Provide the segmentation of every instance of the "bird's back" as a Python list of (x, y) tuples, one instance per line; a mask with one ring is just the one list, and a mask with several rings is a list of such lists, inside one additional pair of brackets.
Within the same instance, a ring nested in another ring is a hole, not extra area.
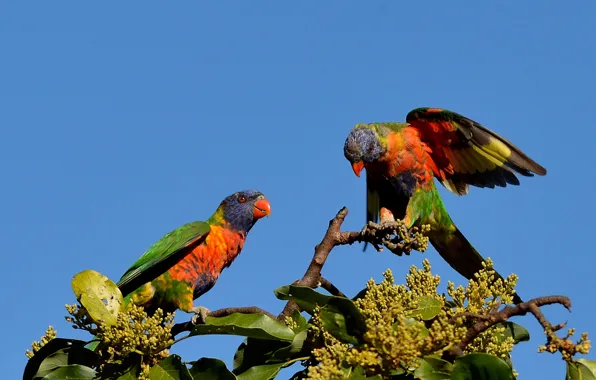
[(205, 241), (194, 247), (191, 252), (166, 272), (133, 292), (129, 298), (135, 303), (155, 308), (159, 307), (165, 310), (171, 310), (180, 309), (188, 312), (192, 310), (194, 300), (214, 286), (223, 269), (231, 264), (240, 252), (244, 243), (245, 235), (222, 227), (212, 225), (210, 232)]

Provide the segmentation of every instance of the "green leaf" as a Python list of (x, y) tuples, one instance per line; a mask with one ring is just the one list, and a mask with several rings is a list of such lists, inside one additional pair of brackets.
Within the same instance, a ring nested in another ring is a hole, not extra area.
[(74, 345), (68, 352), (68, 364), (78, 364), (90, 367), (92, 367), (96, 365), (99, 358), (98, 354), (87, 348), (81, 345)]
[(394, 376), (399, 375), (404, 375), (405, 377), (406, 371), (402, 368), (395, 368), (390, 371), (390, 375)]
[(302, 353), (304, 345), (308, 335), (308, 330), (303, 330), (297, 334), (291, 344), (276, 351), (271, 355), (271, 359), (266, 362), (281, 361), (285, 362), (294, 359), (299, 356), (310, 356), (310, 353), (306, 355)]
[(451, 380), (515, 380), (511, 367), (503, 360), (495, 356), (482, 353), (473, 353), (458, 358), (455, 360), (454, 369), (451, 376)]
[(96, 271), (90, 270), (85, 270), (75, 275), (72, 280), (72, 288), (78, 300), (84, 307), (95, 322), (104, 324), (108, 326), (115, 324), (119, 313), (123, 305), (123, 298), (120, 289), (110, 279)]
[(68, 364), (68, 352), (69, 348), (65, 348), (58, 351), (46, 357), (40, 365), (38, 370), (34, 377), (35, 378), (42, 378), (51, 372), (55, 370), (60, 367), (67, 366)]
[(279, 288), (275, 290), (275, 294), (279, 299), (286, 300), (291, 300), (295, 302), (305, 311), (312, 315), (314, 308), (318, 305), (321, 309), (321, 317), (324, 327), (333, 335), (337, 338), (345, 342), (352, 343), (357, 343), (362, 334), (366, 331), (366, 324), (363, 317), (356, 307), (353, 301), (345, 297), (329, 296), (323, 295), (308, 287), (288, 285)]
[(75, 364), (69, 365), (58, 368), (46, 375), (42, 380), (91, 380), (95, 377), (96, 371), (88, 367), (82, 365)]
[[(117, 378), (117, 380), (137, 380), (140, 372), (140, 364), (137, 363), (126, 370), (127, 371)], [(105, 371), (104, 374), (105, 376)]]
[(274, 293), (277, 298), (281, 300), (292, 300), (298, 304), (301, 309), (312, 315), (313, 312), (316, 305), (325, 306), (332, 297), (319, 293), (311, 288), (302, 286), (287, 285), (278, 288), (274, 290)]
[(152, 380), (193, 380), (187, 367), (182, 363), (181, 358), (177, 355), (171, 355), (152, 367), (149, 373), (149, 378)]
[(266, 315), (257, 313), (251, 314), (234, 313), (220, 318), (208, 317), (205, 324), (195, 326), (191, 331), (190, 336), (215, 334), (236, 335), (263, 339), (292, 341), (295, 335), (291, 329), (277, 320)]
[(347, 379), (352, 380), (383, 380), (383, 379), (381, 375), (376, 375), (369, 377), (368, 377), (365, 375), (363, 375), (354, 373)]
[(41, 378), (61, 367), (77, 364), (86, 367), (91, 367), (97, 362), (97, 354), (87, 349), (78, 343), (77, 345), (61, 349), (46, 357), (41, 363), (37, 372), (34, 376), (34, 378)]
[[(73, 348), (74, 347), (82, 348), (87, 343), (84, 341), (71, 339), (55, 338), (47, 343), (30, 359), (28, 361), (23, 374), (23, 380), (29, 380), (42, 377), (60, 365), (68, 364), (67, 353), (61, 350)], [(85, 363), (75, 363), (78, 364), (87, 364)], [(44, 362), (48, 359), (47, 363)]]
[(267, 380), (274, 379), (282, 368), (287, 364), (285, 363), (277, 363), (275, 364), (271, 364), (256, 366), (250, 368), (244, 372), (235, 376), (239, 380)]
[[(401, 374), (395, 375), (390, 377), (391, 380), (420, 380), (413, 375), (409, 373), (403, 373), (405, 374)], [(423, 378), (422, 380), (424, 380)]]
[(436, 317), (441, 311), (443, 305), (441, 301), (433, 297), (429, 296), (421, 296), (418, 300), (418, 306), (416, 309), (409, 311), (408, 316), (414, 317), (418, 317), (423, 320), (430, 320)]
[(416, 378), (423, 380), (441, 380), (450, 379), (451, 373), (453, 369), (453, 365), (437, 356), (431, 355), (423, 358), (419, 367), (415, 370), (414, 374)]
[(320, 317), (323, 327), (332, 335), (336, 338), (343, 342), (347, 343), (356, 344), (360, 341), (358, 338), (348, 332), (348, 324), (344, 315), (337, 311), (337, 309), (324, 307), (326, 308), (321, 309)]
[(588, 360), (582, 358), (571, 362), (567, 362), (567, 367), (566, 380), (596, 380), (596, 361)]
[(297, 326), (292, 330), (296, 333), (306, 330), (309, 326), (308, 322), (304, 316), (298, 311), (294, 311), (291, 317), (292, 319), (296, 324)]
[[(233, 361), (233, 370), (241, 369), (243, 371), (250, 367), (254, 365), (250, 359), (249, 360), (250, 350), (248, 347), (250, 341), (252, 340), (260, 342), (275, 342), (279, 344), (281, 342), (277, 341), (262, 340), (250, 338), (246, 338), (240, 345), (234, 354)], [(262, 355), (257, 355), (255, 356), (259, 357)], [(246, 366), (246, 369), (241, 367)], [(263, 360), (260, 362), (264, 362), (264, 358)]]
[(358, 366), (354, 368), (348, 373), (349, 377), (348, 380), (383, 380), (382, 376), (380, 375), (376, 375), (369, 377), (366, 376), (365, 369), (360, 366)]
[(41, 378), (60, 367), (77, 364), (82, 366), (91, 367), (96, 364), (98, 355), (79, 344), (61, 349), (46, 357), (41, 363), (37, 372), (33, 378)]
[(193, 362), (189, 372), (193, 379), (200, 380), (235, 380), (236, 376), (231, 372), (227, 368), (224, 362), (218, 359), (212, 358), (202, 358), (197, 361)]
[(249, 368), (259, 365), (268, 364), (272, 364), (273, 359), (274, 360), (285, 362), (285, 358), (278, 360), (273, 358), (274, 354), (279, 350), (288, 349), (292, 345), (286, 341), (272, 340), (268, 340), (253, 338), (247, 338), (238, 348), (234, 356), (234, 368), (233, 373), (237, 374), (245, 371)]
[[(405, 324), (409, 326), (415, 325), (418, 328), (419, 332), (418, 338), (423, 339), (429, 336), (430, 332), (424, 323), (424, 322), (421, 321), (411, 317), (406, 317), (404, 320)], [(400, 322), (395, 322), (393, 325), (394, 330), (396, 329), (399, 323)]]
[(325, 329), (336, 338), (347, 343), (357, 344), (361, 340), (362, 336), (366, 331), (366, 323), (364, 318), (355, 305), (353, 301), (342, 297), (331, 297), (328, 301), (327, 305), (321, 308), (320, 318)]
[(507, 337), (512, 337), (514, 340), (514, 344), (521, 342), (530, 340), (530, 335), (528, 331), (522, 326), (513, 322), (501, 322), (494, 325), (496, 327), (504, 327), (505, 329), (504, 335)]

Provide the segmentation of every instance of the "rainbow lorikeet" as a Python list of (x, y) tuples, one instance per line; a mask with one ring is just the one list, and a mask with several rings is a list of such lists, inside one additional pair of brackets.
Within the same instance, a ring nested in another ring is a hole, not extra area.
[[(248, 190), (235, 193), (225, 198), (211, 217), (205, 222), (192, 222), (184, 225), (167, 234), (147, 250), (126, 272), (117, 284), (125, 296), (125, 303), (132, 302), (152, 310), (159, 308), (167, 312), (179, 309), (186, 312), (194, 312), (203, 316), (206, 309), (194, 306), (193, 301), (214, 286), (223, 269), (229, 266), (241, 251), (248, 233), (258, 219), (270, 214), (270, 204), (263, 194), (254, 190)], [(152, 270), (156, 275), (147, 276)], [(174, 263), (169, 259), (173, 257)]]
[[(546, 170), (505, 139), (476, 122), (457, 113), (437, 108), (417, 108), (408, 113), (405, 124), (396, 122), (359, 124), (352, 129), (345, 142), (344, 153), (357, 177), (366, 167), (367, 201), (367, 221), (378, 222), (380, 217), (381, 222), (398, 218), (403, 220), (408, 227), (430, 224), (429, 240), (442, 257), (459, 273), (469, 279), (482, 268), (483, 259), (452, 221), (445, 208), (434, 182), (434, 176), (449, 190), (459, 195), (467, 194), (469, 185), (493, 188), (497, 186), (520, 185), (515, 173), (525, 176), (546, 175)], [(522, 301), (516, 296), (516, 303)]]

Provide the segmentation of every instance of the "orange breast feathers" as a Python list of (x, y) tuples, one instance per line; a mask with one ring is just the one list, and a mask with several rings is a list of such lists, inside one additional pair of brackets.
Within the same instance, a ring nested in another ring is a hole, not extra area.
[(431, 157), (432, 149), (420, 139), (419, 131), (414, 128), (404, 128), (398, 133), (392, 133), (387, 137), (388, 150), (385, 158), (387, 162), (390, 176), (396, 176), (406, 171), (411, 171), (418, 179), (422, 183), (426, 183), (433, 180), (433, 173), (438, 173), (437, 165)]
[(194, 249), (190, 254), (169, 270), (170, 275), (175, 279), (186, 280), (193, 283), (198, 275), (208, 273), (217, 278), (223, 269), (231, 264), (241, 251), (245, 240), (245, 235), (219, 226), (211, 226), (211, 230), (205, 241)]

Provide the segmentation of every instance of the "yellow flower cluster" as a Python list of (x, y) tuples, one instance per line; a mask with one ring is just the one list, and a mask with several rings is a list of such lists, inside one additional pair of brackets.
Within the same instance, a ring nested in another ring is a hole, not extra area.
[[(456, 287), (449, 282), (448, 294), (454, 301), (450, 302), (437, 292), (441, 277), (432, 274), (429, 260), (424, 260), (422, 269), (411, 266), (405, 285), (396, 285), (391, 271), (387, 270), (381, 283), (377, 284), (371, 279), (367, 284), (367, 291), (363, 297), (354, 302), (365, 319), (367, 330), (363, 337), (364, 344), (352, 345), (341, 342), (325, 330), (316, 310), (313, 319), (313, 335), (318, 348), (313, 351), (316, 362), (308, 368), (308, 379), (314, 380), (350, 378), (347, 368), (361, 366), (368, 376), (379, 374), (387, 376), (395, 369), (411, 371), (418, 367), (423, 357), (432, 354), (441, 354), (460, 342), (465, 336), (470, 323), (458, 315), (465, 313), (474, 313), (486, 315), (504, 302), (510, 302), (517, 277), (513, 275), (505, 280), (495, 280), (495, 273), (489, 260), (486, 265), (466, 287)], [(513, 347), (513, 338), (503, 336), (504, 328), (494, 327), (481, 334), (467, 347), (466, 352), (483, 352), (506, 358)], [(419, 316), (422, 299), (440, 306), (431, 320), (423, 321)]]
[(322, 365), (314, 365), (309, 367), (308, 375), (308, 379), (317, 380), (327, 380), (344, 379), (346, 377), (341, 365), (350, 347), (349, 345), (341, 342), (330, 334), (328, 331), (323, 328), (323, 322), (320, 317), (320, 309), (318, 305), (314, 311), (312, 321), (313, 325), (311, 328), (312, 339), (322, 348), (313, 349), (313, 355), (316, 361)]
[(420, 252), (425, 252), (428, 247), (429, 239), (426, 235), (430, 232), (431, 228), (429, 224), (426, 224), (421, 226), (419, 230), (413, 228), (411, 231), (411, 237), (410, 239), (412, 243), (413, 249), (414, 249)]
[(40, 338), (40, 341), (34, 341), (31, 345), (32, 350), (26, 350), (26, 355), (28, 358), (32, 358), (37, 351), (38, 351), (46, 344), (57, 336), (57, 331), (50, 325), (47, 329), (45, 333), (45, 335)]
[[(493, 268), (493, 262), (489, 257), (483, 264), (483, 269), (474, 275), (473, 279), (469, 280), (467, 288), (460, 286), (456, 288), (452, 282), (448, 282), (448, 294), (459, 307), (454, 310), (459, 313), (463, 312), (474, 313), (485, 313), (493, 310), (503, 304), (509, 304), (513, 303), (514, 289), (517, 283), (518, 279), (517, 275), (511, 274), (505, 279), (499, 278)], [(466, 307), (463, 306), (466, 298), (468, 302)]]
[[(454, 318), (464, 313), (486, 316), (492, 311), (497, 310), (502, 304), (512, 304), (514, 291), (518, 278), (514, 273), (503, 279), (499, 278), (493, 268), (493, 261), (489, 258), (483, 264), (484, 269), (474, 275), (474, 279), (469, 280), (467, 288), (460, 286), (456, 288), (452, 282), (448, 282), (447, 293), (457, 306), (449, 311), (450, 316)], [(504, 359), (508, 357), (514, 346), (514, 338), (504, 335), (506, 329), (501, 326), (494, 326), (480, 334), (466, 346), (465, 353), (480, 352), (491, 354)], [(477, 322), (473, 320), (469, 323)]]
[(294, 331), (298, 328), (298, 323), (290, 316), (286, 316), (284, 320), (284, 324), (288, 327)]
[(98, 334), (102, 346), (107, 348), (107, 355), (106, 364), (118, 363), (124, 358), (133, 353), (141, 355), (142, 359), (141, 372), (139, 379), (147, 379), (150, 368), (159, 361), (169, 355), (167, 348), (173, 344), (171, 330), (174, 323), (174, 313), (165, 314), (160, 308), (150, 317), (142, 307), (131, 304), (126, 310), (118, 315), (116, 324), (111, 326), (100, 326)]
[(138, 354), (142, 358), (141, 367), (141, 372), (137, 377), (142, 380), (149, 379), (148, 375), (151, 367), (161, 360), (169, 356), (168, 349), (174, 342), (171, 332), (174, 322), (174, 313), (165, 314), (161, 309), (157, 309), (153, 315), (148, 315), (144, 308), (131, 303), (126, 309), (118, 314), (116, 324), (108, 326), (100, 324), (95, 327), (95, 322), (89, 318), (84, 308), (79, 305), (65, 305), (70, 316), (65, 318), (76, 328), (85, 330), (96, 335), (99, 345), (99, 353), (102, 358), (102, 363), (99, 367), (100, 372), (113, 365), (118, 366), (124, 358), (132, 354)]

